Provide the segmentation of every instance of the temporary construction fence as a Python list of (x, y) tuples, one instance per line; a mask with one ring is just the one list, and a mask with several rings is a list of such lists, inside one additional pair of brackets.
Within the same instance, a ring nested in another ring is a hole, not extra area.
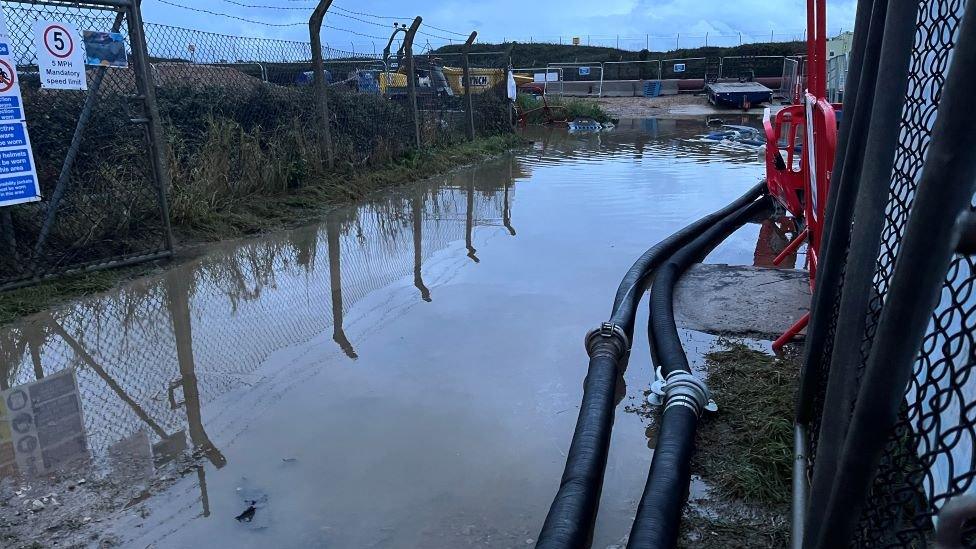
[(797, 411), (797, 459), (794, 515), (795, 547), (962, 547), (976, 544), (976, 418), (976, 375), (976, 292), (974, 197), (976, 190), (976, 137), (966, 116), (976, 89), (976, 3), (953, 0), (921, 0), (910, 2), (858, 1), (856, 32), (830, 194)]
[[(2, 0), (0, 6), (8, 23), (41, 187), (42, 202), (0, 208), (0, 290), (30, 284), (59, 274), (168, 257), (174, 250), (171, 226), (219, 206), (224, 192), (240, 196), (267, 189), (286, 191), (326, 173), (333, 160), (336, 171), (359, 170), (393, 160), (421, 147), (440, 146), (511, 129), (503, 56), (470, 56), (471, 71), (491, 71), (490, 86), (465, 87), (458, 76), (459, 88), (448, 93), (430, 84), (436, 73), (449, 73), (464, 56), (447, 60), (420, 59), (414, 79), (416, 98), (412, 100), (403, 63), (414, 55), (410, 47), (393, 56), (365, 56), (323, 47), (329, 114), (328, 133), (320, 120), (313, 92), (312, 49), (309, 42), (241, 37), (142, 22), (137, 0), (52, 1)], [(126, 36), (127, 68), (88, 67), (88, 91), (41, 89), (32, 26), (38, 19), (69, 23), (80, 31), (119, 31)], [(329, 163), (319, 145), (327, 132), (331, 140)], [(464, 117), (467, 91), (473, 96), (473, 116)]]
[(601, 97), (603, 93), (604, 72), (603, 63), (583, 63), (550, 63), (546, 66), (550, 69), (561, 70), (563, 82), (559, 90), (568, 95)]
[(603, 64), (605, 80), (638, 80), (661, 79), (662, 71), (661, 60), (646, 60), (644, 61), (627, 61), (605, 62)]
[(844, 92), (848, 71), (848, 54), (842, 54), (829, 59), (827, 65), (827, 88), (829, 100), (833, 103), (839, 103), (843, 102)]
[[(560, 71), (559, 81), (551, 81), (547, 92), (557, 95), (602, 96), (607, 92), (615, 91), (620, 95), (619, 85), (607, 87), (607, 83), (659, 80), (674, 80), (701, 81), (697, 88), (693, 86), (680, 88), (691, 92), (702, 89), (706, 80), (742, 80), (759, 79), (779, 92), (782, 97), (793, 97), (784, 95), (784, 89), (799, 89), (801, 56), (756, 56), (737, 56), (651, 59), (628, 61), (581, 61), (569, 63), (548, 63), (547, 69)], [(632, 90), (642, 90), (642, 86), (633, 86)]]
[(785, 100), (793, 103), (798, 102), (801, 86), (800, 58), (785, 58), (783, 64), (783, 71), (781, 79), (781, 84), (775, 95)]
[(775, 55), (756, 55), (752, 56), (727, 56), (720, 58), (718, 78), (748, 79), (765, 76), (775, 76), (783, 70), (788, 58)]

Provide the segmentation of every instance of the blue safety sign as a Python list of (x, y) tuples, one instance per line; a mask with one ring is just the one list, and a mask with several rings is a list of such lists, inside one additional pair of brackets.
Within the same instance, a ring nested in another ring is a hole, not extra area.
[(0, 12), (0, 207), (41, 200), (39, 183), (24, 112), (15, 61), (12, 56), (8, 45), (10, 41), (8, 28), (2, 12)]

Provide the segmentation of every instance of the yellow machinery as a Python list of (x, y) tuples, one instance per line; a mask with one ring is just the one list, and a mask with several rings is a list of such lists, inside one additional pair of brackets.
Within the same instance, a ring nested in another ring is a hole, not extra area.
[(388, 87), (401, 88), (405, 88), (407, 85), (407, 78), (405, 74), (397, 72), (390, 72), (379, 72), (377, 76), (378, 83), (381, 94), (386, 95)]
[[(499, 68), (469, 68), (469, 74), (472, 94), (480, 94), (498, 85), (503, 85), (506, 77), (506, 70)], [(456, 95), (464, 95), (463, 76), (463, 69), (456, 67), (449, 67), (445, 66), (442, 69), (450, 87)], [(520, 85), (526, 82), (532, 82), (532, 77), (515, 75), (516, 85)]]

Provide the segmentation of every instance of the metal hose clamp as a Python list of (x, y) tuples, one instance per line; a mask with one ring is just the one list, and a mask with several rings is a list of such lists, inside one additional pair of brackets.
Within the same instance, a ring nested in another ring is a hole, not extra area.
[(718, 410), (716, 403), (712, 400), (709, 389), (703, 380), (688, 372), (677, 369), (664, 378), (660, 366), (656, 371), (656, 379), (651, 386), (651, 392), (647, 398), (648, 403), (654, 406), (664, 405), (664, 411), (673, 406), (684, 406), (690, 409), (700, 418), (704, 411), (714, 412)]
[[(606, 354), (616, 359), (625, 354), (630, 348), (630, 342), (624, 330), (618, 325), (608, 322), (604, 322), (599, 328), (589, 331), (585, 338), (585, 345), (588, 355), (592, 358), (600, 354)], [(605, 343), (609, 342), (612, 346), (598, 345), (602, 342)]]

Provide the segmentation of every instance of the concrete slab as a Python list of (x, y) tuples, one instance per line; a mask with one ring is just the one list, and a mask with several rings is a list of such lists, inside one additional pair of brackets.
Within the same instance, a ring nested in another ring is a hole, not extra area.
[(810, 301), (809, 275), (806, 271), (723, 265), (700, 264), (692, 267), (680, 280), (675, 290), (675, 314), (678, 327), (720, 335), (746, 335), (776, 338), (809, 311)]
[(661, 96), (671, 96), (679, 94), (679, 86), (677, 80), (663, 80), (661, 88)]

